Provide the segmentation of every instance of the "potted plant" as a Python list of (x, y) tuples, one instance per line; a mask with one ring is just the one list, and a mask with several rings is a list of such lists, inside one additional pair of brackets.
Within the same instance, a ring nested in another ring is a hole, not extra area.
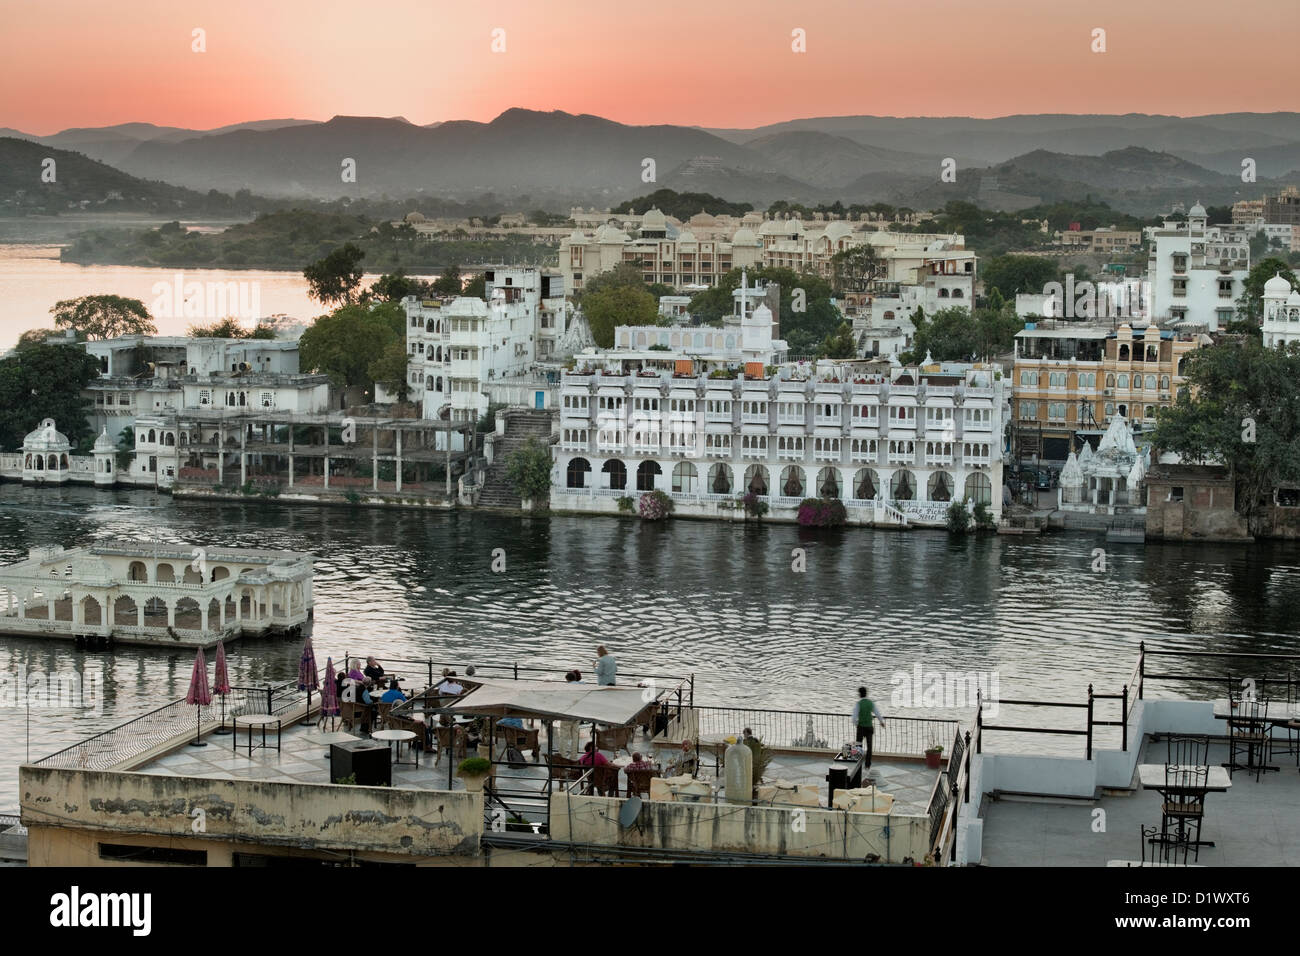
[(936, 745), (925, 750), (925, 761), (927, 769), (940, 769), (941, 763), (941, 756), (944, 748), (940, 745)]
[(461, 761), (458, 767), (457, 775), (464, 780), (466, 790), (472, 792), (479, 792), (483, 790), (485, 780), (491, 774), (492, 764), (488, 759), (480, 757), (469, 757)]

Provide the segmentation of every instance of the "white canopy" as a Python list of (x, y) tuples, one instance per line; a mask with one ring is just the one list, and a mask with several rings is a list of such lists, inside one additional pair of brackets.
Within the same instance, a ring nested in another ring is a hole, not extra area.
[(499, 718), (508, 717), (589, 721), (615, 726), (629, 725), (665, 691), (633, 686), (603, 686), (578, 682), (556, 681), (498, 681), (469, 678), (480, 685), (470, 690), (446, 709), (455, 713), (476, 714)]

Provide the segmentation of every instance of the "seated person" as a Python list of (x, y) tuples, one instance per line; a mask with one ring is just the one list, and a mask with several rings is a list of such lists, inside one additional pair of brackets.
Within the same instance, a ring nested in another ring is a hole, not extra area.
[(646, 771), (653, 770), (654, 766), (643, 759), (642, 755), (638, 752), (634, 752), (632, 756), (632, 762), (625, 767), (625, 771), (630, 771), (632, 772), (645, 770)]
[(457, 675), (455, 671), (447, 671), (444, 675), (443, 681), (439, 684), (438, 689), (441, 692), (448, 695), (461, 695), (464, 691), (464, 687), (457, 680)]
[(368, 705), (374, 704), (376, 699), (372, 698), (371, 691), (375, 686), (373, 681), (368, 679), (364, 682), (362, 693), (362, 702)]
[(589, 741), (585, 746), (584, 753), (579, 759), (578, 764), (586, 766), (604, 766), (609, 764), (609, 760), (598, 750), (595, 749), (594, 743)]
[(481, 740), (478, 722), (467, 725), (465, 732), (466, 752), (476, 754)]
[(390, 688), (381, 695), (380, 699), (382, 702), (395, 704), (406, 701), (407, 697), (403, 694), (398, 681), (392, 680)]
[(377, 681), (384, 677), (385, 673), (384, 669), (376, 660), (373, 656), (367, 657), (367, 665), (364, 670), (364, 676), (373, 680)]
[(346, 678), (343, 683), (343, 688), (340, 696), (341, 702), (350, 703), (356, 703), (358, 699), (358, 692), (359, 682), (351, 678)]

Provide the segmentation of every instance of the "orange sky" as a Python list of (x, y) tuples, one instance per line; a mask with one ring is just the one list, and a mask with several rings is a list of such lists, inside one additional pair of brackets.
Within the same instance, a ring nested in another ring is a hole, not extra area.
[[(1295, 0), (1092, 1), (1072, 4), (1038, 0), (616, 0), (480, 0), (470, 3), (435, 0), (122, 0), (0, 0), (0, 124), (37, 134), (137, 120), (199, 129), (262, 118), (326, 119), (335, 114), (402, 115), (419, 124), (448, 119), (488, 120), (511, 106), (593, 113), (623, 122), (750, 127), (797, 117), (847, 114), (992, 116), (1035, 112), (1195, 114), (1296, 109)], [(1105, 28), (1107, 53), (1090, 52), (1092, 29)], [(791, 52), (791, 30), (806, 31), (807, 53)], [(191, 52), (191, 30), (205, 29), (207, 52)], [(490, 51), (492, 29), (505, 29), (505, 53)]]

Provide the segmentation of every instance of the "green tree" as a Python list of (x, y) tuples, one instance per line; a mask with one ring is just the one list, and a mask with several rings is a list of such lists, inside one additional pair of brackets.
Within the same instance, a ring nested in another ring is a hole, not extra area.
[(842, 322), (834, 334), (825, 338), (822, 342), (819, 351), (821, 357), (833, 359), (848, 359), (856, 357), (857, 351), (850, 324), (846, 322)]
[(614, 333), (616, 325), (654, 325), (658, 318), (657, 301), (645, 290), (627, 286), (616, 286), (585, 293), (582, 298), (582, 310), (586, 317), (596, 344), (602, 348), (611, 348), (614, 343)]
[(986, 294), (996, 288), (1005, 299), (1013, 301), (1016, 294), (1028, 292), (1041, 293), (1048, 283), (1059, 281), (1059, 270), (1056, 264), (1051, 260), (1034, 256), (1008, 254), (992, 257), (981, 268)]
[(87, 419), (92, 404), (81, 393), (99, 374), (99, 361), (79, 346), (35, 344), (15, 352), (0, 361), (0, 448), (19, 449), (25, 436), (46, 418), (52, 418), (60, 431), (66, 435), (75, 448), (94, 436)]
[(400, 340), (388, 342), (384, 350), (367, 368), (367, 374), (375, 383), (396, 394), (399, 402), (405, 403), (408, 399), (410, 391), (408, 376), (408, 353), (404, 343)]
[(384, 273), (371, 286), (370, 293), (372, 298), (382, 302), (399, 302), (408, 295), (426, 296), (430, 294), (431, 286), (427, 281), (407, 276), (400, 267), (392, 273)]
[(456, 264), (451, 264), (446, 267), (438, 278), (433, 282), (431, 287), (434, 294), (446, 296), (459, 296), (463, 294), (463, 286), (460, 267)]
[(1181, 391), (1175, 405), (1159, 412), (1153, 441), (1158, 449), (1177, 453), (1184, 461), (1228, 464), (1234, 477), (1237, 511), (1247, 518), (1252, 533), (1258, 531), (1259, 512), (1280, 482), (1300, 482), (1300, 355), (1300, 345), (1293, 344), (1285, 349), (1267, 348), (1252, 337), (1197, 349), (1188, 356), (1186, 370), (1188, 389)]
[(328, 315), (319, 317), (302, 335), (299, 341), (300, 363), (305, 370), (327, 374), (337, 386), (348, 389), (360, 388), (372, 394), (375, 380), (371, 370), (395, 342), (404, 348), (405, 311), (395, 303), (372, 305), (345, 305)]
[(304, 268), (303, 273), (308, 282), (310, 296), (325, 306), (351, 305), (357, 301), (363, 273), (360, 263), (366, 253), (355, 244), (349, 242)]
[(469, 280), (461, 294), (466, 297), (476, 298), (485, 300), (486, 296), (486, 279), (484, 274), (480, 273)]
[(200, 325), (191, 325), (188, 329), (188, 336), (196, 338), (268, 339), (275, 339), (275, 330), (268, 325), (261, 323), (252, 328), (247, 328), (241, 325), (236, 319), (229, 317), (206, 326)]
[(1280, 275), (1291, 283), (1293, 289), (1297, 287), (1297, 277), (1284, 260), (1277, 257), (1268, 257), (1259, 262), (1251, 269), (1243, 283), (1243, 293), (1237, 303), (1240, 317), (1255, 322), (1262, 321), (1263, 313), (1262, 297), (1265, 283), (1276, 275)]
[(916, 330), (913, 342), (913, 358), (919, 360), (928, 353), (934, 361), (965, 361), (981, 352), (981, 340), (977, 323), (966, 308), (954, 307), (937, 311), (929, 319), (918, 313), (913, 319)]
[(58, 301), (50, 310), (53, 315), (56, 328), (74, 330), (79, 340), (102, 340), (122, 335), (143, 334), (156, 334), (156, 328), (144, 303), (137, 299), (111, 295), (89, 295), (74, 299)]
[(119, 431), (116, 455), (116, 465), (119, 470), (127, 470), (130, 466), (132, 453), (135, 446), (135, 431), (133, 427), (127, 426)]
[(549, 447), (536, 437), (530, 437), (523, 445), (506, 458), (506, 480), (520, 497), (544, 505), (548, 502), (551, 485), (552, 460)]
[(580, 303), (589, 295), (613, 288), (631, 288), (643, 291), (647, 290), (642, 271), (638, 266), (628, 262), (620, 262), (615, 268), (588, 278), (577, 298)]
[(885, 274), (886, 264), (880, 258), (874, 245), (870, 243), (865, 243), (835, 253), (831, 258), (834, 291), (839, 294), (867, 292), (871, 288), (871, 284)]
[(15, 351), (21, 351), (39, 345), (44, 345), (49, 337), (54, 334), (52, 330), (45, 328), (29, 329), (22, 333), (19, 337), (15, 345)]

